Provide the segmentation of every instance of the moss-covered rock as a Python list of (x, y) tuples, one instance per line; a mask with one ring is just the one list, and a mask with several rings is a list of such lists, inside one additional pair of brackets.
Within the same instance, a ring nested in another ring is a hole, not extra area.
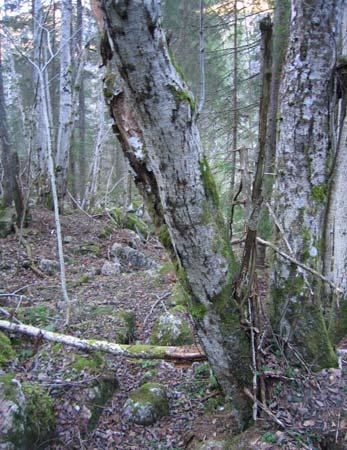
[(124, 214), (123, 213), (121, 208), (115, 208), (110, 211), (111, 216), (115, 223), (118, 228), (127, 229), (131, 230), (140, 235), (146, 237), (150, 233), (149, 226), (140, 218), (136, 214), (132, 212), (128, 212)]
[(53, 434), (55, 423), (55, 419), (53, 405), (53, 401), (48, 392), (41, 388), (38, 383), (24, 382), (22, 385), (26, 403), (25, 410), (25, 434), (26, 448), (38, 448), (40, 443), (46, 442)]
[(38, 384), (34, 383), (25, 382), (21, 384), (10, 374), (0, 375), (0, 448), (3, 450), (24, 450), (38, 448), (51, 436), (54, 430), (55, 419), (53, 408), (53, 401), (46, 391), (41, 388)]
[(16, 212), (14, 208), (10, 207), (0, 207), (0, 238), (4, 238), (14, 232), (14, 226), (16, 222)]
[(82, 254), (92, 254), (97, 257), (101, 257), (102, 255), (102, 251), (100, 247), (96, 242), (92, 241), (84, 241), (84, 242), (73, 250), (75, 252), (73, 253)]
[(173, 287), (171, 294), (167, 301), (170, 305), (174, 306), (183, 305), (181, 306), (186, 306), (188, 305), (189, 297), (187, 293), (179, 282), (176, 282)]
[(59, 271), (60, 267), (58, 262), (57, 261), (43, 258), (43, 259), (40, 260), (39, 266), (40, 270), (49, 275), (53, 275), (57, 273)]
[(0, 448), (3, 450), (24, 450), (25, 436), (24, 437), (25, 425), (25, 398), (19, 381), (15, 380), (11, 374), (0, 375)]
[(14, 350), (13, 350), (10, 339), (2, 332), (0, 332), (0, 367), (4, 367), (8, 365), (14, 359), (16, 355)]
[(150, 343), (156, 345), (170, 345), (174, 346), (179, 345), (188, 345), (194, 342), (193, 334), (190, 326), (185, 316), (186, 311), (184, 307), (174, 308), (168, 312), (160, 316), (153, 327), (150, 339)]
[(87, 406), (90, 411), (90, 418), (88, 424), (88, 432), (94, 429), (105, 406), (107, 402), (111, 399), (114, 392), (118, 387), (118, 383), (116, 379), (111, 377), (104, 377), (100, 378), (96, 381), (92, 387), (88, 388), (87, 393)]
[(193, 449), (196, 450), (225, 450), (227, 445), (227, 442), (222, 440), (210, 439), (209, 439), (198, 445)]
[(138, 389), (132, 392), (129, 397), (124, 406), (124, 416), (130, 421), (142, 425), (150, 425), (156, 422), (160, 418), (168, 414), (169, 408), (168, 400), (164, 386), (157, 383), (145, 383)]
[(111, 256), (117, 258), (120, 262), (122, 270), (126, 271), (135, 270), (141, 270), (154, 268), (156, 267), (156, 263), (145, 255), (145, 254), (126, 245), (123, 245), (119, 243), (114, 243), (111, 248), (110, 253)]

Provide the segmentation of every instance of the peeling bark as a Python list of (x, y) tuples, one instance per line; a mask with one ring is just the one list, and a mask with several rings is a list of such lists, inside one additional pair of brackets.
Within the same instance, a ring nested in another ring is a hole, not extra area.
[(104, 34), (101, 51), (105, 59), (109, 59), (104, 91), (105, 96), (115, 123), (114, 129), (133, 170), (135, 182), (143, 195), (163, 243), (175, 258), (179, 275), (190, 295), (190, 310), (194, 319), (199, 337), (216, 375), (226, 394), (232, 397), (241, 429), (250, 415), (250, 403), (242, 388), (251, 384), (249, 340), (240, 326), (239, 310), (233, 299), (233, 278), (238, 270), (228, 242), (228, 231), (220, 213), (218, 193), (201, 146), (200, 137), (195, 121), (195, 103), (192, 95), (171, 63), (164, 35), (160, 25), (160, 14), (157, 1), (125, 0), (115, 1), (103, 0), (101, 4), (104, 14)]

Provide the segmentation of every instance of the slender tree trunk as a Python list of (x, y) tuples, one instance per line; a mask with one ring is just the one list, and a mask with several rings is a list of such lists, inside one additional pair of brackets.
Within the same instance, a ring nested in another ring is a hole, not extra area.
[(57, 143), (56, 165), (55, 169), (57, 182), (57, 191), (61, 207), (65, 195), (67, 179), (67, 174), (69, 163), (69, 153), (71, 144), (73, 115), (72, 114), (72, 71), (71, 48), (71, 33), (72, 5), (71, 0), (61, 0), (61, 25), (60, 78), (60, 96), (59, 125)]
[[(267, 203), (271, 201), (272, 190), (275, 178), (275, 162), (278, 116), (278, 107), (279, 91), (283, 66), (285, 58), (289, 32), (290, 10), (290, 0), (276, 0), (273, 24), (272, 66), (271, 75), (270, 99), (266, 137), (265, 165), (264, 186), (264, 198)], [(259, 229), (260, 236), (265, 239), (269, 239), (271, 235), (271, 222), (268, 210), (264, 208), (261, 215), (261, 219)], [(260, 246), (259, 251), (259, 264), (265, 266), (266, 246)]]
[[(47, 182), (47, 148), (50, 137), (47, 133), (43, 118), (44, 116), (44, 100), (41, 95), (41, 90), (39, 87), (39, 78), (37, 70), (33, 71), (33, 81), (35, 96), (35, 108), (34, 133), (33, 144), (34, 148), (33, 161), (33, 177), (35, 181), (38, 198), (45, 203), (49, 192), (49, 185)], [(43, 10), (41, 0), (34, 0), (33, 3), (33, 31), (34, 53), (33, 58), (34, 64), (38, 67), (43, 67), (43, 25)]]
[[(86, 174), (86, 166), (87, 168), (86, 159), (86, 127), (85, 118), (86, 114), (85, 107), (85, 97), (84, 78), (84, 74), (82, 70), (79, 85), (79, 96), (78, 101), (79, 105), (78, 116), (78, 130), (79, 132), (78, 139), (79, 137), (78, 154), (79, 182), (79, 189), (80, 197), (83, 198), (85, 192)], [(77, 44), (80, 52), (82, 52), (83, 46), (83, 22), (83, 9), (82, 0), (77, 0)]]
[(159, 24), (160, 14), (157, 2), (135, 0), (101, 1), (105, 16), (105, 26), (103, 43), (108, 53), (113, 55), (105, 81), (104, 91), (123, 150), (135, 174), (135, 181), (145, 200), (163, 242), (176, 258), (178, 273), (190, 295), (190, 310), (194, 319), (198, 334), (219, 381), (227, 394), (232, 397), (240, 429), (250, 415), (250, 403), (242, 388), (251, 384), (251, 364), (249, 340), (239, 324), (242, 313), (233, 299), (233, 277), (237, 272), (237, 266), (229, 245), (227, 228), (221, 214), (217, 189), (202, 150), (199, 133), (195, 121), (195, 102), (187, 87), (181, 79), (170, 61), (164, 35)]
[[(328, 165), (330, 153), (329, 119), (330, 83), (334, 61), (334, 43), (342, 1), (337, 0), (292, 0), (291, 31), (283, 82), (281, 87), (280, 134), (277, 149), (277, 178), (275, 188), (275, 213), (279, 222), (282, 226), (294, 258), (320, 271), (322, 271), (324, 231), (324, 220), (327, 202)], [(311, 276), (302, 272), (276, 255), (271, 276), (271, 296), (273, 311), (272, 317), (274, 328), (284, 341), (295, 345), (305, 360), (315, 368), (334, 366), (337, 362), (322, 313), (321, 296), (322, 287), (320, 282)]]
[(233, 31), (234, 35), (233, 40), (233, 84), (232, 103), (233, 113), (232, 136), (231, 174), (230, 183), (230, 198), (231, 202), (230, 219), (230, 238), (232, 238), (233, 227), (234, 205), (235, 188), (236, 172), (236, 152), (238, 144), (238, 89), (237, 91), (238, 85), (238, 40), (237, 36), (238, 30), (238, 19), (237, 0), (234, 3), (234, 11), (233, 18), (234, 22), (233, 27)]
[(19, 181), (19, 163), (18, 154), (12, 151), (11, 148), (10, 137), (8, 131), (8, 126), (7, 122), (3, 80), (2, 71), (2, 57), (1, 40), (0, 42), (0, 133), (1, 161), (4, 171), (4, 180), (3, 189), (2, 206), (6, 207), (11, 206), (14, 200), (17, 216), (17, 223), (20, 224), (24, 207), (22, 194)]

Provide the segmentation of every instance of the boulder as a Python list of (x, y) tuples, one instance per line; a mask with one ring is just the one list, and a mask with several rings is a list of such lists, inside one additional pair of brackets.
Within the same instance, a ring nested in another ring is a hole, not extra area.
[(11, 450), (24, 449), (25, 437), (25, 398), (20, 383), (10, 375), (0, 375), (0, 450)]
[(40, 270), (49, 275), (53, 275), (57, 272), (59, 271), (60, 267), (58, 262), (54, 260), (46, 259), (44, 259), (44, 258), (40, 260), (39, 266)]
[(117, 258), (120, 262), (122, 267), (125, 271), (134, 270), (142, 270), (149, 269), (153, 268), (157, 266), (155, 262), (149, 258), (143, 253), (137, 250), (126, 245), (123, 245), (119, 243), (114, 243), (110, 251), (110, 255)]
[(162, 417), (168, 414), (169, 410), (168, 400), (164, 386), (157, 383), (145, 383), (138, 389), (131, 393), (129, 399), (125, 402), (123, 411), (125, 416), (128, 421), (141, 425), (150, 425), (154, 423)]
[(16, 212), (14, 208), (12, 207), (7, 207), (3, 208), (0, 208), (0, 238), (4, 238), (6, 237), (13, 232), (14, 232), (14, 227), (16, 220)]
[(194, 338), (190, 325), (185, 316), (184, 307), (180, 306), (172, 309), (168, 312), (161, 315), (157, 320), (152, 330), (150, 338), (150, 344), (168, 346), (188, 345), (193, 344)]
[(119, 258), (115, 258), (111, 261), (105, 261), (101, 269), (101, 274), (107, 276), (114, 276), (120, 273), (121, 271), (121, 265), (118, 259)]

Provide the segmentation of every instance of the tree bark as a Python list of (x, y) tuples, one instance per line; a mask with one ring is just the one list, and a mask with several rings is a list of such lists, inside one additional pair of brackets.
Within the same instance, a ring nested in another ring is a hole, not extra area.
[(56, 165), (55, 169), (57, 182), (57, 189), (59, 201), (61, 206), (66, 192), (67, 174), (69, 163), (69, 154), (71, 143), (73, 118), (72, 92), (72, 71), (71, 48), (71, 33), (72, 5), (71, 0), (61, 0), (61, 40), (60, 45), (61, 49), (60, 54), (60, 98), (59, 121), (59, 125), (57, 142)]
[(20, 224), (24, 208), (22, 192), (19, 181), (19, 160), (17, 152), (13, 152), (11, 148), (10, 137), (8, 132), (8, 128), (4, 92), (4, 88), (2, 72), (2, 60), (1, 39), (0, 41), (0, 151), (1, 161), (4, 171), (4, 180), (2, 201), (0, 206), (6, 207), (11, 206), (14, 200), (17, 216), (17, 223)]
[[(278, 119), (278, 113), (279, 91), (288, 40), (290, 16), (290, 0), (276, 0), (273, 21), (272, 56), (271, 81), (269, 107), (267, 121), (265, 159), (264, 192), (264, 198), (266, 202), (270, 202), (275, 178), (275, 162)], [(259, 234), (265, 239), (269, 239), (272, 231), (272, 226), (268, 210), (265, 207), (262, 212), (259, 227)], [(259, 264), (264, 267), (266, 258), (266, 246), (261, 246), (258, 253), (259, 259)]]
[[(281, 87), (280, 132), (276, 156), (277, 174), (274, 199), (276, 216), (283, 229), (292, 250), (291, 256), (321, 272), (323, 257), (324, 223), (327, 201), (328, 164), (330, 155), (329, 116), (329, 105), (330, 97), (329, 88), (334, 62), (334, 41), (337, 31), (342, 2), (338, 0), (293, 0), (291, 30), (283, 82)], [(271, 278), (272, 319), (275, 331), (282, 337), (283, 341), (294, 344), (307, 362), (315, 368), (334, 366), (337, 362), (336, 356), (330, 341), (322, 312), (321, 297), (321, 283), (309, 275), (298, 270), (292, 265), (275, 256)]]
[(325, 264), (324, 271), (331, 281), (341, 287), (343, 291), (342, 295), (338, 296), (334, 293), (326, 293), (332, 300), (330, 307), (330, 318), (329, 329), (332, 339), (336, 343), (347, 334), (347, 235), (346, 231), (347, 215), (347, 199), (346, 195), (347, 185), (346, 181), (347, 165), (347, 119), (346, 115), (347, 95), (347, 63), (346, 59), (347, 51), (347, 9), (345, 5), (340, 39), (341, 44), (340, 55), (337, 60), (337, 66), (335, 71), (334, 90), (334, 99), (337, 103), (331, 105), (331, 127), (335, 127), (331, 134), (335, 153), (329, 197), (329, 206), (326, 224), (325, 247)]
[(184, 346), (180, 347), (166, 346), (157, 346), (142, 344), (127, 345), (95, 340), (81, 339), (73, 336), (53, 332), (32, 326), (3, 320), (0, 320), (0, 328), (5, 330), (38, 338), (53, 342), (61, 343), (65, 345), (87, 351), (100, 351), (118, 356), (121, 356), (134, 359), (154, 359), (190, 361), (197, 361), (206, 359), (202, 351), (196, 346)]
[(226, 394), (231, 395), (240, 429), (250, 417), (250, 403), (242, 388), (251, 384), (251, 361), (249, 340), (240, 324), (241, 311), (233, 298), (233, 278), (237, 271), (237, 266), (228, 241), (228, 231), (221, 214), (217, 189), (202, 149), (199, 133), (195, 121), (195, 103), (193, 97), (170, 61), (165, 39), (160, 23), (160, 14), (157, 2), (134, 0), (103, 0), (101, 4), (104, 12), (104, 34), (100, 51), (108, 61), (108, 73), (105, 78), (104, 93), (115, 123), (114, 128), (132, 168), (136, 184), (144, 197), (162, 241), (175, 257), (179, 275), (190, 295), (190, 308), (199, 337), (216, 375)]

